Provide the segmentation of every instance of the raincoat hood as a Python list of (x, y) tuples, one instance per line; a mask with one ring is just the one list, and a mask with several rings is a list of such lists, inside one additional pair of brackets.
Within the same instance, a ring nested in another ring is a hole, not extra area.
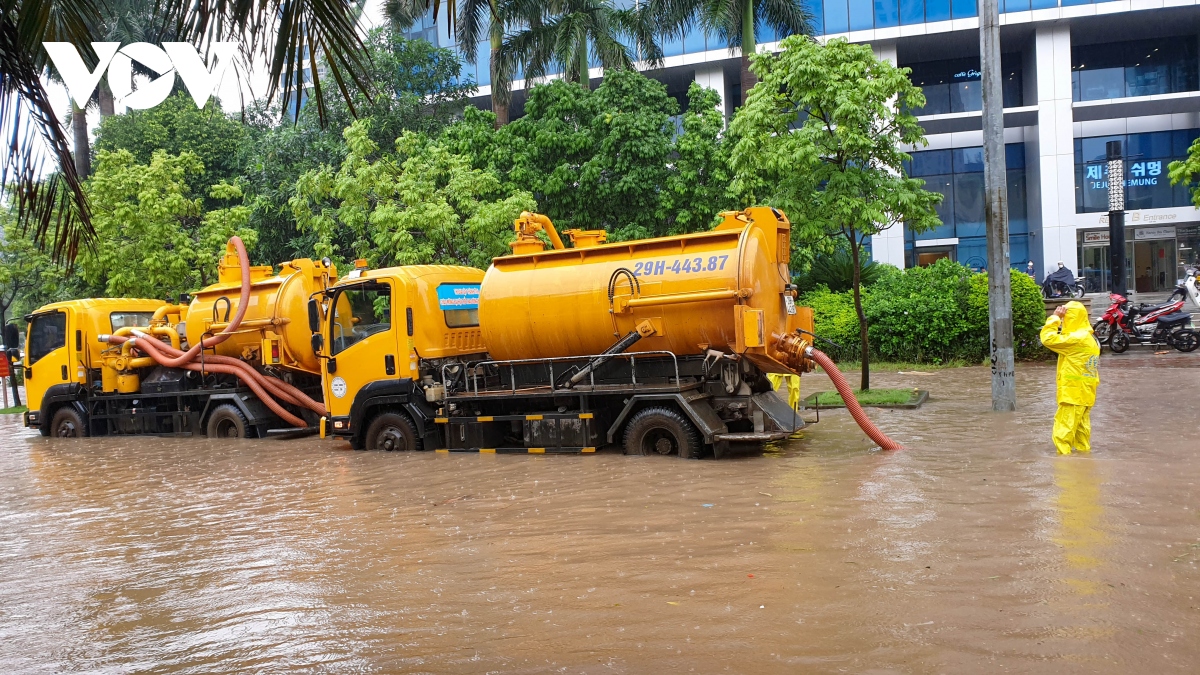
[(1089, 319), (1087, 311), (1081, 303), (1074, 301), (1066, 303), (1066, 312), (1063, 320), (1062, 333), (1073, 333), (1079, 330), (1086, 330), (1089, 334), (1094, 333), (1089, 323)]

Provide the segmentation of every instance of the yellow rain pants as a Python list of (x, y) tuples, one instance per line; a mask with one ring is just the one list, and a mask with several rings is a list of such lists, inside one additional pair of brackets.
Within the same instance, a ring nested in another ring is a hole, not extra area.
[(1080, 303), (1072, 301), (1065, 305), (1065, 314), (1061, 319), (1056, 316), (1049, 317), (1041, 331), (1040, 338), (1044, 346), (1058, 354), (1057, 373), (1056, 377), (1058, 410), (1055, 417), (1053, 439), (1059, 454), (1069, 454), (1073, 448), (1083, 452), (1090, 452), (1090, 410), (1095, 402), (1095, 394), (1099, 381), (1099, 345), (1093, 335), (1086, 310)]
[(800, 376), (791, 374), (768, 374), (768, 378), (772, 385), (773, 389), (778, 390), (782, 384), (786, 384), (788, 394), (787, 398), (790, 407), (794, 410), (798, 409), (801, 397), (800, 392)]
[(1053, 441), (1059, 454), (1071, 454), (1072, 448), (1082, 452), (1090, 452), (1090, 407), (1060, 402), (1054, 419), (1053, 434)]

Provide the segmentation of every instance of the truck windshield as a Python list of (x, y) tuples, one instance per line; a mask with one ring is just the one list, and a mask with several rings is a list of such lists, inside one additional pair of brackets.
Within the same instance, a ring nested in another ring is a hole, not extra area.
[(54, 312), (33, 317), (28, 330), (26, 351), (31, 365), (53, 351), (65, 345), (66, 329), (66, 317), (64, 312)]
[(115, 331), (124, 327), (148, 327), (153, 319), (154, 312), (145, 312), (118, 311), (110, 313), (111, 330)]
[(335, 355), (370, 336), (391, 329), (391, 289), (389, 284), (376, 282), (345, 288), (339, 291), (333, 303), (334, 309), (331, 325), (331, 354)]

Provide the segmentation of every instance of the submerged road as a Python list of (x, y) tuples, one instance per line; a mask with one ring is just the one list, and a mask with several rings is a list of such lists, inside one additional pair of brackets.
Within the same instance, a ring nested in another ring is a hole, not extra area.
[[(1053, 365), (1018, 365), (1019, 414), (991, 414), (989, 371), (976, 367), (919, 375), (875, 374), (875, 385), (929, 388), (933, 397), (920, 411), (871, 411), (881, 429), (910, 448), (895, 454), (875, 453), (844, 411), (829, 412), (801, 438), (760, 457), (718, 462), (626, 457), (612, 452), (580, 457), (361, 453), (315, 438), (231, 442), (157, 438), (58, 440), (28, 434), (15, 415), (0, 417), (0, 669), (7, 673), (556, 672), (1190, 673), (1200, 671), (1200, 354), (1157, 357), (1148, 353), (1103, 357), (1100, 402), (1093, 413), (1093, 456), (1055, 457), (1049, 438), (1054, 405)], [(805, 389), (831, 388), (823, 375), (811, 375)]]

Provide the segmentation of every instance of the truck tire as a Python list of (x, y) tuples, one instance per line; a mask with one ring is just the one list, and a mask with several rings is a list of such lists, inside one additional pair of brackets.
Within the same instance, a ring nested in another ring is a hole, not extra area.
[(249, 425), (245, 417), (239, 408), (232, 404), (222, 404), (215, 408), (209, 417), (206, 427), (206, 435), (210, 438), (247, 438)]
[(364, 440), (365, 450), (404, 451), (417, 451), (421, 449), (421, 442), (412, 422), (405, 414), (393, 412), (384, 412), (374, 418), (368, 428)]
[(81, 414), (69, 404), (61, 407), (56, 411), (49, 426), (49, 435), (61, 438), (79, 438), (88, 436), (88, 430)]
[(628, 455), (674, 455), (684, 459), (694, 459), (699, 457), (702, 446), (702, 441), (699, 433), (689, 420), (673, 409), (662, 407), (650, 407), (642, 410), (635, 414), (627, 426), (624, 438), (624, 452)]

